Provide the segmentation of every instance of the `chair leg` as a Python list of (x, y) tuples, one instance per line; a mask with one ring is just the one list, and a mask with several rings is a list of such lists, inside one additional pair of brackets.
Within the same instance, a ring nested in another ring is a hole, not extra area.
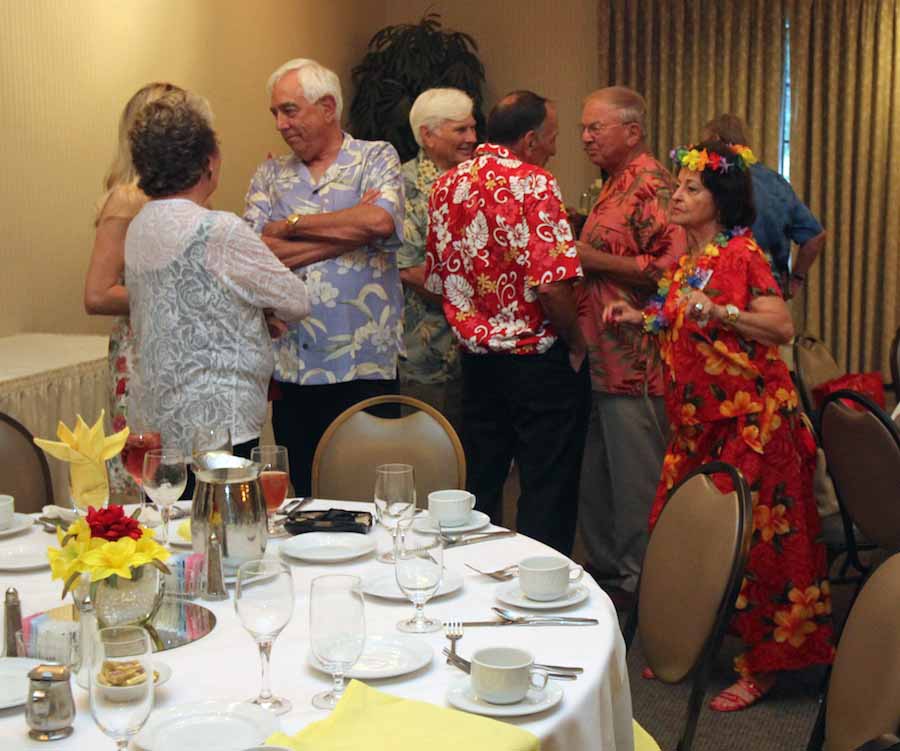
[(677, 745), (677, 751), (690, 751), (693, 741), (707, 682), (708, 667), (704, 666), (695, 678), (693, 684), (687, 707), (687, 714), (684, 729)]
[(814, 726), (811, 732), (806, 751), (821, 751), (824, 743), (825, 727), (825, 711), (826, 706), (824, 692), (819, 698), (819, 708)]

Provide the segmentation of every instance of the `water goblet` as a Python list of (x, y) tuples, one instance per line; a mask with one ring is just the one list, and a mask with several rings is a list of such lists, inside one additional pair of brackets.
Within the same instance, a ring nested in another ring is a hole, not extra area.
[(286, 447), (275, 445), (253, 447), (251, 451), (250, 460), (260, 465), (260, 472), (259, 481), (267, 509), (269, 526), (268, 531), (270, 535), (279, 532), (272, 524), (274, 512), (282, 505), (288, 492), (289, 482), (289, 473), (288, 452)]
[(181, 496), (186, 488), (187, 478), (186, 458), (179, 449), (162, 448), (149, 450), (144, 456), (143, 475), (143, 488), (149, 499), (155, 503), (162, 519), (162, 543), (169, 543), (169, 524), (170, 508)]
[[(137, 734), (145, 724), (152, 709), (154, 696), (154, 679), (151, 642), (148, 633), (140, 627), (111, 627), (99, 630), (93, 649), (93, 656), (89, 672), (90, 709), (94, 720), (103, 733), (114, 740), (119, 751), (127, 749), (131, 737)], [(121, 687), (127, 685), (129, 691), (122, 691)]]
[(401, 591), (415, 605), (415, 611), (412, 617), (399, 623), (397, 627), (401, 631), (411, 633), (426, 633), (440, 630), (442, 626), (440, 621), (430, 619), (425, 616), (424, 607), (428, 600), (435, 595), (439, 588), (443, 577), (443, 545), (439, 536), (415, 533), (409, 526), (405, 526), (395, 535), (394, 552), (396, 581)]
[(329, 710), (334, 708), (344, 691), (344, 676), (360, 657), (364, 647), (366, 630), (365, 625), (364, 599), (359, 577), (348, 575), (323, 575), (312, 580), (310, 592), (310, 641), (313, 654), (322, 666), (333, 675), (333, 689), (316, 694), (311, 702), (316, 708)]
[[(392, 549), (399, 524), (412, 520), (416, 510), (416, 494), (414, 472), (412, 465), (391, 463), (376, 467), (376, 478), (374, 490), (374, 501), (377, 520), (390, 532), (392, 539)], [(392, 550), (378, 556), (379, 562), (392, 563), (394, 559)]]
[(211, 467), (210, 462), (214, 463), (217, 456), (231, 456), (233, 450), (230, 432), (227, 427), (206, 427), (195, 430), (192, 442), (192, 458), (194, 463), (202, 469)]
[(294, 607), (294, 590), (290, 569), (280, 561), (273, 559), (260, 559), (246, 562), (239, 567), (235, 593), (235, 608), (243, 626), (256, 641), (259, 649), (261, 666), (261, 687), (258, 697), (248, 701), (278, 714), (289, 712), (292, 706), (288, 699), (273, 695), (270, 688), (270, 661), (273, 642), (291, 619)]

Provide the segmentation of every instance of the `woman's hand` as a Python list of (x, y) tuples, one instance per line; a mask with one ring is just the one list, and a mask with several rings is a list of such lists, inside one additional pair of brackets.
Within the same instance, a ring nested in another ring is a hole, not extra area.
[(623, 300), (619, 300), (606, 306), (603, 311), (602, 316), (602, 321), (606, 324), (618, 324), (641, 325), (643, 321), (643, 317), (642, 312), (638, 310)]
[(689, 317), (701, 321), (707, 321), (711, 318), (717, 319), (721, 319), (721, 307), (711, 301), (709, 297), (703, 292), (699, 290), (693, 290), (690, 292), (682, 295), (678, 302), (679, 306), (686, 309), (685, 314)]
[(288, 332), (288, 325), (282, 320), (276, 316), (272, 310), (266, 309), (264, 312), (266, 323), (271, 339), (276, 339)]

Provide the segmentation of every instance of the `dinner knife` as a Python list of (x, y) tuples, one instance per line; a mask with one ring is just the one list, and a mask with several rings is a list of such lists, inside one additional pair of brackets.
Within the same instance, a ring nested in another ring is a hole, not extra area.
[(509, 530), (485, 533), (463, 538), (446, 544), (445, 548), (451, 548), (464, 546), (490, 540), (517, 535), (517, 532)]
[(567, 619), (558, 619), (560, 620), (518, 621), (514, 622), (501, 620), (469, 621), (461, 623), (463, 627), (482, 627), (505, 626), (583, 626), (598, 625), (599, 621), (595, 619), (585, 619), (581, 620)]

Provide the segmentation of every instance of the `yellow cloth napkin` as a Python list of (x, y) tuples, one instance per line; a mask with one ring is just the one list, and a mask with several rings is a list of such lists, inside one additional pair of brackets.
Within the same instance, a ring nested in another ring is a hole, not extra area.
[(459, 751), (466, 748), (496, 751), (539, 751), (540, 743), (536, 736), (515, 726), (484, 717), (440, 707), (424, 702), (404, 699), (381, 692), (355, 680), (350, 682), (344, 695), (328, 717), (307, 726), (292, 737), (280, 732), (269, 737), (265, 743), (302, 751), (420, 751), (425, 747), (430, 751)]
[(121, 452), (129, 433), (128, 427), (110, 436), (105, 436), (103, 428), (104, 410), (100, 415), (94, 425), (89, 427), (81, 416), (77, 415), (75, 428), (71, 431), (61, 420), (58, 424), (57, 431), (58, 442), (34, 437), (34, 443), (48, 454), (70, 464), (70, 488), (73, 499), (79, 508), (91, 506), (100, 507), (109, 500), (109, 488), (106, 461)]
[(185, 541), (190, 542), (192, 541), (191, 528), (191, 520), (187, 519), (179, 524), (176, 530), (177, 535)]

